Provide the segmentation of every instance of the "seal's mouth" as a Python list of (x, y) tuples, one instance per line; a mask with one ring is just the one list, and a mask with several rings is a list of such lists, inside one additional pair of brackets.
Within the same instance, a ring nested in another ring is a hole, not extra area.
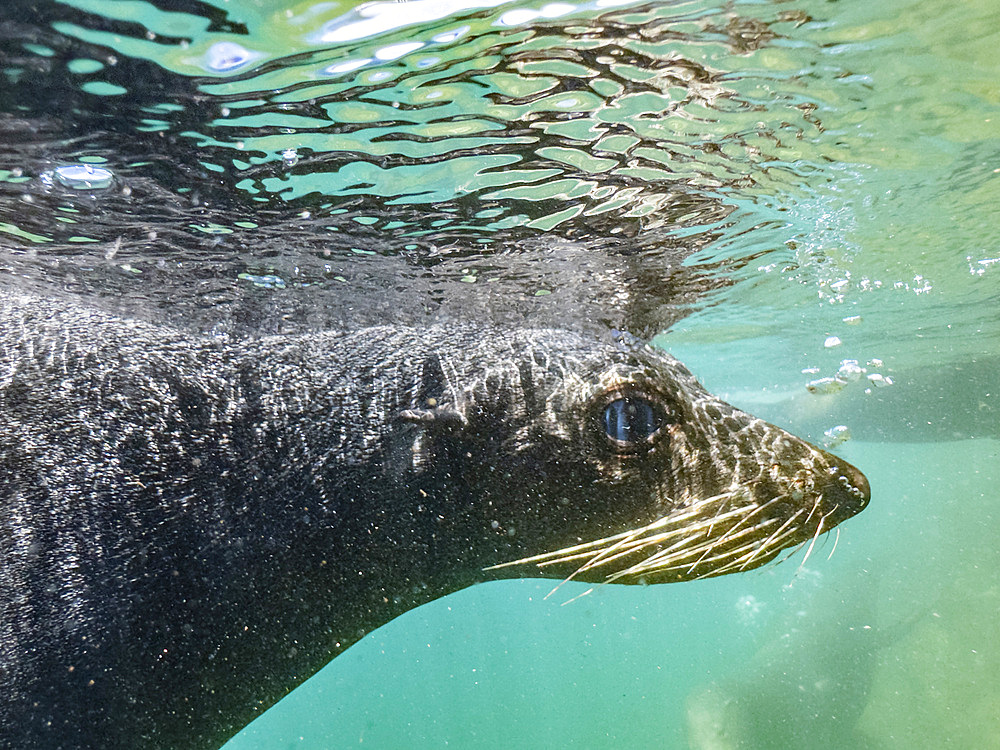
[(598, 583), (642, 584), (693, 580), (753, 569), (771, 560), (785, 549), (808, 543), (806, 561), (820, 535), (862, 510), (871, 498), (867, 480), (859, 470), (827, 454), (831, 464), (826, 482), (816, 489), (812, 505), (805, 505), (802, 498), (783, 493), (763, 501), (756, 501), (747, 489), (743, 488), (691, 502), (646, 525), (600, 539), (492, 566), (487, 571), (531, 564), (547, 576)]

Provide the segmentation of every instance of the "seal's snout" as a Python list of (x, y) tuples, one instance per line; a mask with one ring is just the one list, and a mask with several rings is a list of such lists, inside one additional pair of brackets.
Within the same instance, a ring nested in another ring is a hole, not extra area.
[(867, 505), (870, 500), (871, 495), (869, 482), (864, 474), (854, 466), (845, 463), (841, 468), (850, 484), (861, 494), (859, 511)]
[(823, 452), (829, 463), (830, 479), (823, 491), (824, 505), (835, 509), (832, 520), (838, 523), (862, 511), (870, 500), (870, 485), (865, 475), (857, 468), (836, 456)]

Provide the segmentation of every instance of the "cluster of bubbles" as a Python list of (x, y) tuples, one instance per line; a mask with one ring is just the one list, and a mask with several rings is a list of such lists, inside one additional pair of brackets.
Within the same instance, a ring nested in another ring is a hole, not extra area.
[[(884, 363), (881, 359), (871, 358), (863, 366), (858, 359), (842, 359), (836, 372), (831, 376), (820, 377), (807, 382), (805, 387), (809, 393), (820, 396), (837, 394), (851, 383), (865, 381), (865, 393), (871, 393), (873, 389), (893, 385), (893, 378), (876, 371), (884, 367)], [(825, 431), (823, 441), (824, 447), (831, 448), (851, 439), (850, 429), (844, 425), (837, 425)], [(829, 349), (839, 346), (844, 342), (837, 336), (831, 335), (824, 340), (824, 347)], [(860, 315), (843, 319), (846, 324), (854, 325), (861, 322)], [(817, 366), (804, 369), (803, 374), (816, 375), (822, 372)]]

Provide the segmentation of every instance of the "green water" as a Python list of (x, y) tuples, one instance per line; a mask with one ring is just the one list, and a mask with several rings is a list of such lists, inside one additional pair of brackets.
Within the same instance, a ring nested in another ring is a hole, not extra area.
[[(217, 1), (212, 20), (160, 4), (71, 0), (51, 22), (55, 34), (113, 51), (119, 61), (81, 59), (67, 69), (72, 88), (103, 100), (138, 98), (128, 127), (188, 151), (171, 179), (182, 193), (212, 175), (243, 202), (203, 210), (180, 237), (160, 234), (182, 250), (192, 237), (267, 236), (269, 217), (307, 212), (308, 231), (343, 232), (344, 222), (418, 250), (461, 242), (489, 248), (501, 231), (519, 236), (682, 238), (695, 252), (687, 266), (725, 274), (735, 282), (701, 299), (657, 341), (685, 361), (713, 392), (817, 443), (832, 426), (847, 425), (854, 438), (834, 449), (869, 475), (873, 503), (811, 551), (754, 572), (699, 582), (642, 588), (564, 586), (547, 599), (552, 581), (515, 581), (478, 586), (411, 612), (365, 638), (233, 739), (227, 750), (270, 748), (1000, 748), (1000, 272), (1000, 8), (992, 1), (915, 0), (712, 4), (406, 3), (338, 25), (352, 3)], [(111, 243), (118, 234), (81, 203), (57, 223), (35, 203), (0, 217), (0, 233), (33, 263), (59, 247), (81, 285), (102, 266), (66, 250), (86, 242)], [(214, 266), (232, 287), (266, 276), (308, 291), (336, 281), (346, 266), (311, 255), (289, 258), (277, 251), (240, 267)], [(123, 73), (127, 58), (196, 82), (201, 95), (176, 104)], [(95, 278), (101, 283), (136, 284), (151, 277), (161, 258), (126, 238), (116, 259), (136, 272)], [(835, 374), (845, 359), (894, 381), (881, 388), (863, 376), (832, 395), (810, 394), (805, 383)], [(487, 251), (446, 271), (471, 285), (491, 272)], [(742, 48), (736, 41), (755, 18), (774, 35)], [(149, 169), (136, 146), (121, 175)], [(78, 153), (114, 157), (109, 145), (85, 146)], [(719, 75), (691, 79), (694, 62)], [(0, 180), (16, 187), (23, 176), (7, 170)], [(174, 278), (196, 288), (179, 263)]]
[[(917, 2), (793, 4), (818, 18), (791, 33), (795, 42), (740, 59), (747, 70), (772, 72), (784, 85), (793, 70), (805, 95), (820, 102), (824, 131), (781, 143), (782, 162), (737, 202), (736, 220), (723, 239), (709, 246), (712, 258), (749, 244), (769, 251), (743, 277), (661, 339), (712, 388), (739, 405), (818, 441), (827, 428), (844, 422), (856, 437), (840, 451), (871, 478), (874, 502), (801, 566), (801, 555), (761, 571), (717, 580), (645, 589), (604, 588), (566, 604), (583, 589), (567, 586), (545, 601), (551, 583), (522, 581), (478, 587), (410, 613), (370, 636), (235, 739), (228, 748), (284, 747), (669, 748), (942, 748), (1000, 747), (1000, 558), (995, 536), (1000, 514), (1000, 247), (995, 230), (1000, 214), (1000, 14), (994, 3)], [(895, 384), (872, 395), (861, 381), (832, 396), (815, 397), (802, 387), (808, 379), (835, 373), (842, 359), (877, 360)], [(795, 160), (821, 166), (796, 173)], [(728, 704), (704, 697), (710, 685)], [(826, 349), (831, 334), (844, 343)]]

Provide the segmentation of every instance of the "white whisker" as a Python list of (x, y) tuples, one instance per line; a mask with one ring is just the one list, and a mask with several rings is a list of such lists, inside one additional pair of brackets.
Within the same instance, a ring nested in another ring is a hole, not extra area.
[[(821, 506), (820, 499), (807, 509), (801, 508), (782, 520), (783, 509), (791, 500), (786, 493), (760, 503), (754, 502), (745, 490), (737, 490), (688, 503), (645, 525), (599, 539), (491, 566), (484, 570), (495, 570), (520, 565), (531, 565), (539, 569), (572, 564), (577, 566), (544, 596), (547, 600), (568, 582), (583, 577), (594, 582), (597, 569), (608, 570), (601, 584), (620, 582), (634, 583), (647, 576), (658, 576), (657, 580), (690, 580), (750, 569), (776, 556), (790, 544), (796, 544), (802, 537), (803, 529)], [(809, 541), (801, 567), (808, 559), (834, 508), (823, 515)], [(592, 592), (593, 586), (563, 603), (575, 600)]]
[(821, 517), (817, 526), (816, 531), (811, 540), (802, 561), (797, 569), (796, 574), (803, 569), (812, 551), (817, 540), (824, 530), (826, 519), (835, 512), (839, 506), (835, 506)]
[(828, 556), (828, 560), (832, 559), (832, 557), (836, 549), (839, 542), (840, 528), (836, 526), (835, 530), (835, 534), (834, 543), (829, 555)]

